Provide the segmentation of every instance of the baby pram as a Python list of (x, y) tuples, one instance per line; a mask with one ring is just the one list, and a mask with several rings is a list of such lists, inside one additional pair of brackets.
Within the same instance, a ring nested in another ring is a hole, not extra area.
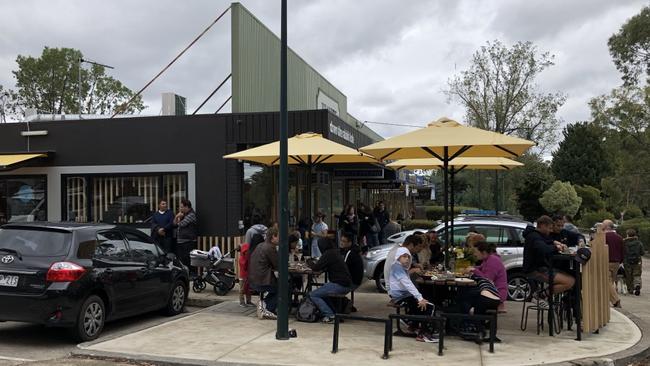
[(193, 282), (192, 290), (198, 293), (204, 290), (208, 284), (212, 285), (215, 293), (220, 296), (226, 295), (234, 287), (236, 280), (236, 275), (234, 269), (234, 258), (230, 257), (230, 251), (222, 256), (219, 250), (209, 252), (198, 250), (194, 250), (190, 252), (191, 266), (200, 267), (204, 269), (202, 274), (196, 277)]

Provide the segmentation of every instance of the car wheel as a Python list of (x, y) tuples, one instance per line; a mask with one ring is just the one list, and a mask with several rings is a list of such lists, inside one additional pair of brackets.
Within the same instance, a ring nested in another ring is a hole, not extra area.
[(214, 292), (219, 296), (225, 296), (230, 290), (227, 284), (223, 282), (217, 282), (213, 287)]
[(187, 297), (186, 287), (182, 281), (176, 281), (172, 287), (168, 302), (166, 309), (166, 314), (171, 316), (176, 315), (182, 312), (185, 305)]
[(523, 274), (517, 273), (512, 275), (508, 275), (508, 298), (513, 301), (518, 301), (520, 302), (529, 299), (531, 295), (531, 290), (529, 282)]
[(91, 295), (82, 303), (76, 325), (72, 330), (73, 337), (79, 341), (85, 342), (93, 340), (97, 338), (103, 329), (106, 317), (104, 301), (99, 296)]

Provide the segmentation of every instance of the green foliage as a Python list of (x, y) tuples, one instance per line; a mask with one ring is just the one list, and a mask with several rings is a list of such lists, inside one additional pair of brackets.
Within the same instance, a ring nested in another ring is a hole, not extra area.
[(633, 205), (631, 205), (624, 208), (625, 215), (624, 213), (624, 217), (625, 221), (638, 218), (643, 218), (643, 214), (642, 210), (638, 207)]
[(558, 180), (570, 182), (573, 184), (578, 184), (594, 186), (598, 186), (602, 178), (608, 176), (611, 170), (610, 165), (610, 159), (603, 145), (603, 133), (601, 128), (595, 124), (589, 123), (577, 123), (566, 126), (563, 132), (564, 139), (560, 142), (559, 147), (553, 154), (552, 170), (555, 176)]
[(605, 201), (602, 199), (600, 190), (592, 186), (586, 185), (583, 186), (579, 185), (574, 185), (575, 190), (578, 195), (582, 200), (580, 212), (585, 212), (589, 211), (593, 212), (597, 212), (605, 209)]
[(616, 178), (612, 177), (608, 177), (601, 181), (602, 191), (603, 196), (605, 200), (607, 210), (613, 212), (620, 213), (623, 205), (624, 197), (624, 193), (619, 183)]
[(549, 188), (554, 180), (554, 177), (547, 163), (541, 160), (540, 156), (535, 154), (526, 154), (518, 160), (526, 165), (510, 172), (511, 176), (515, 183), (515, 192), (518, 211), (527, 221), (534, 221), (540, 216), (546, 213), (539, 201), (540, 196)]
[(565, 101), (565, 96), (559, 93), (544, 93), (537, 90), (535, 80), (538, 75), (553, 64), (553, 56), (546, 52), (542, 53), (530, 42), (518, 42), (510, 48), (498, 41), (489, 42), (474, 54), (469, 68), (449, 80), (449, 88), (447, 92), (448, 98), (459, 100), (465, 107), (467, 120), (472, 126), (507, 134), (513, 134), (537, 142), (540, 150), (555, 142), (555, 129), (560, 124), (555, 114)]
[(646, 252), (650, 252), (650, 219), (640, 218), (631, 220), (627, 220), (623, 223), (617, 228), (618, 233), (624, 237), (626, 236), (626, 230), (631, 229), (635, 229), (639, 238), (644, 245)]
[(615, 216), (611, 213), (604, 210), (597, 211), (586, 211), (582, 213), (581, 218), (578, 223), (578, 226), (585, 228), (589, 228), (593, 227), (593, 225), (606, 219), (613, 220), (615, 219)]
[(539, 200), (541, 205), (550, 213), (559, 213), (574, 216), (577, 212), (582, 201), (571, 184), (567, 182), (562, 182), (558, 180), (553, 183), (549, 189), (544, 192)]
[(13, 71), (20, 103), (23, 108), (35, 108), (41, 113), (47, 113), (58, 114), (65, 113), (106, 114), (118, 111), (122, 113), (132, 113), (142, 111), (145, 107), (139, 95), (128, 107), (124, 108), (124, 104), (135, 94), (118, 80), (105, 74), (105, 68), (98, 65), (93, 65), (89, 68), (81, 68), (81, 86), (82, 102), (81, 111), (78, 103), (79, 85), (79, 60), (83, 58), (82, 53), (78, 50), (67, 48), (53, 48), (45, 47), (40, 57), (24, 56), (20, 54), (17, 58), (18, 70)]
[[(444, 206), (427, 206), (425, 210), (427, 220), (442, 220), (444, 216)], [(462, 213), (462, 211), (467, 210), (476, 210), (476, 208), (470, 207), (458, 206), (454, 206), (454, 215), (458, 215)]]
[(618, 33), (611, 36), (608, 42), (609, 49), (617, 68), (623, 75), (623, 80), (628, 84), (637, 82), (640, 75), (645, 72), (646, 77), (650, 77), (650, 7), (645, 6), (640, 13), (629, 19), (621, 28)]
[(425, 229), (430, 229), (434, 228), (438, 225), (436, 221), (425, 220), (421, 220), (417, 219), (418, 220), (407, 220), (402, 222), (402, 230)]

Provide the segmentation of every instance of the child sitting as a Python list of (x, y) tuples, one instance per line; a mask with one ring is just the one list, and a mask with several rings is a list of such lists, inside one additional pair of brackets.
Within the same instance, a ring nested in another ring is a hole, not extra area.
[[(395, 261), (390, 270), (389, 285), (389, 295), (395, 303), (406, 306), (406, 314), (413, 315), (432, 315), (434, 311), (433, 305), (426, 300), (417, 289), (411, 280), (408, 271), (411, 266), (411, 254), (407, 248), (399, 247), (395, 255)], [(430, 326), (424, 327), (418, 323), (414, 323), (414, 326), (418, 328), (416, 340), (418, 341), (431, 343), (438, 342), (438, 337), (434, 335)]]

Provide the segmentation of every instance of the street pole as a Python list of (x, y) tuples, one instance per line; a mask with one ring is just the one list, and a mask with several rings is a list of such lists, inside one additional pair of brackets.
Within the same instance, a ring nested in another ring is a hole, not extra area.
[(495, 205), (495, 214), (498, 215), (499, 213), (499, 171), (497, 170), (495, 170), (495, 189), (494, 193)]
[(281, 58), (280, 62), (281, 66), (280, 74), (280, 152), (279, 189), (279, 251), (278, 270), (279, 274), (278, 285), (278, 295), (276, 339), (285, 340), (289, 339), (288, 323), (289, 302), (288, 273), (288, 123), (287, 98), (287, 0), (281, 0)]

